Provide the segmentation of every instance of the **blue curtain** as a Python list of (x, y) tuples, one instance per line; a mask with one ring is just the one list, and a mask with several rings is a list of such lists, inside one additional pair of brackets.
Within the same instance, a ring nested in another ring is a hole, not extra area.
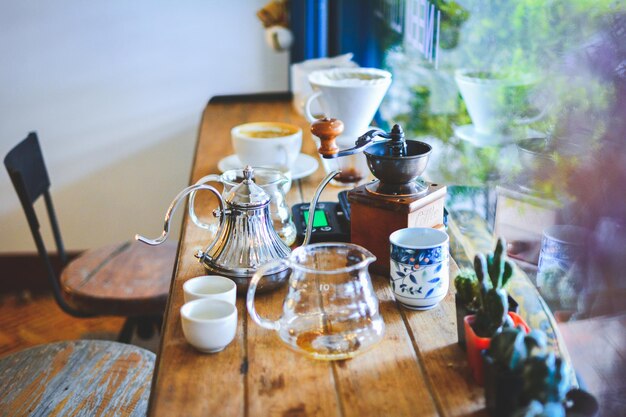
[(376, 38), (374, 28), (374, 0), (292, 0), (290, 4), (291, 27), (294, 37), (294, 42), (291, 52), (291, 61), (295, 63), (308, 59), (337, 55), (350, 52), (354, 53), (354, 60), (360, 65), (366, 67), (380, 67), (382, 60), (381, 48)]

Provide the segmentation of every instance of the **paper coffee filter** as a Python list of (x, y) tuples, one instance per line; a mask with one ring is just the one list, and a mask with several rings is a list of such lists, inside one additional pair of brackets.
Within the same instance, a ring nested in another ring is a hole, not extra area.
[(373, 68), (333, 68), (335, 69), (321, 70), (313, 72), (309, 75), (309, 81), (314, 84), (340, 86), (358, 86), (377, 85), (390, 82), (391, 76), (389, 72)]

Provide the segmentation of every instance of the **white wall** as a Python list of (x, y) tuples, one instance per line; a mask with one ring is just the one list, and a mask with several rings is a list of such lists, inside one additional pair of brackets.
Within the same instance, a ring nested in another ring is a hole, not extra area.
[[(89, 2), (74, 0), (34, 1), (29, 0), (4, 0), (0, 5), (0, 151), (1, 158), (32, 129), (38, 131), (52, 184), (52, 193), (66, 247), (78, 250), (130, 238), (137, 232), (156, 237), (162, 227), (163, 214), (172, 197), (188, 182), (198, 125), (204, 105), (213, 95), (287, 90), (288, 55), (275, 53), (265, 46), (262, 27), (255, 14), (268, 0), (184, 0), (180, 1), (124, 0)], [(0, 174), (0, 253), (35, 251), (25, 218), (4, 166)]]

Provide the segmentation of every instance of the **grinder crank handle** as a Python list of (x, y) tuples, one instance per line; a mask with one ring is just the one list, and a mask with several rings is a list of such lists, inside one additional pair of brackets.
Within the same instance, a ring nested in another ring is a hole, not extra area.
[(335, 158), (339, 152), (339, 148), (335, 143), (336, 138), (342, 134), (344, 130), (344, 125), (342, 121), (337, 119), (325, 117), (322, 119), (318, 119), (311, 124), (311, 130), (312, 134), (320, 138), (321, 144), (318, 151), (323, 158)]
[(328, 159), (345, 156), (358, 153), (370, 145), (374, 143), (374, 137), (379, 136), (386, 139), (391, 138), (387, 133), (380, 129), (376, 128), (369, 131), (364, 134), (357, 139), (354, 147), (340, 151), (336, 143), (336, 137), (342, 135), (344, 126), (342, 122), (337, 119), (324, 118), (313, 122), (311, 126), (311, 132), (321, 140), (321, 145), (318, 151), (323, 158)]

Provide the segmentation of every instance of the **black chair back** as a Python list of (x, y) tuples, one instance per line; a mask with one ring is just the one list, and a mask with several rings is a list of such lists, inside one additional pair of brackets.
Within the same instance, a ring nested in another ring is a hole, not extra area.
[(69, 314), (79, 317), (85, 317), (92, 316), (71, 308), (62, 297), (59, 285), (59, 280), (53, 266), (41, 234), (39, 221), (34, 206), (39, 197), (43, 196), (51, 227), (59, 256), (63, 265), (67, 265), (67, 258), (52, 201), (49, 192), (50, 182), (36, 132), (30, 132), (28, 136), (12, 149), (5, 157), (4, 163), (17, 193), (28, 221), (39, 255), (46, 268), (49, 281), (52, 286), (55, 298), (62, 309)]

